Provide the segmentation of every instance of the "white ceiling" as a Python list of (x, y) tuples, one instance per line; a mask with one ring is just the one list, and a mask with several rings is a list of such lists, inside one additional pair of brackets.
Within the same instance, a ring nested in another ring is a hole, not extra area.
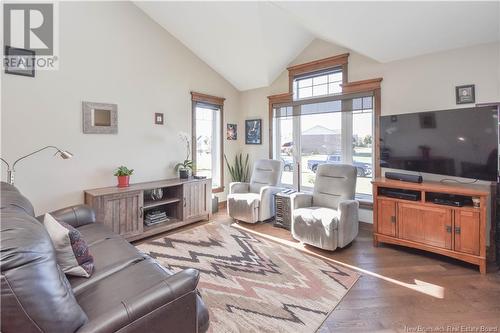
[(308, 2), (304, 1), (272, 2), (148, 2), (138, 1), (134, 3), (239, 90), (246, 90), (270, 85), (278, 76), (314, 38), (319, 38), (342, 46), (381, 62), (387, 62), (440, 51), (490, 42), (500, 41), (500, 2)]

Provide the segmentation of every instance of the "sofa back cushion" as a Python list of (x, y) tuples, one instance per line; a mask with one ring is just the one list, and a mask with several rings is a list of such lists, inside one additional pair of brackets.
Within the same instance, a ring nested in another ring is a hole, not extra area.
[(0, 208), (9, 207), (14, 207), (24, 211), (27, 215), (34, 216), (34, 209), (30, 201), (19, 192), (17, 188), (9, 184), (4, 182), (0, 182), (0, 189), (1, 193), (0, 198)]
[[(87, 321), (87, 317), (76, 300), (66, 277), (56, 262), (55, 252), (50, 238), (43, 225), (37, 220), (15, 205), (1, 208), (0, 257), (1, 285), (1, 323), (0, 332), (74, 332)], [(2, 196), (6, 193), (2, 190)]]
[(264, 159), (259, 160), (255, 161), (251, 177), (250, 184), (250, 192), (259, 194), (261, 187), (271, 185), (269, 186), (274, 186), (278, 185), (281, 179), (281, 174), (283, 166), (281, 161), (276, 160)]
[(316, 173), (316, 178), (313, 193), (313, 206), (332, 208), (337, 209), (340, 201), (345, 200), (354, 200), (357, 175), (356, 167), (351, 165), (333, 164), (324, 164), (318, 166)]

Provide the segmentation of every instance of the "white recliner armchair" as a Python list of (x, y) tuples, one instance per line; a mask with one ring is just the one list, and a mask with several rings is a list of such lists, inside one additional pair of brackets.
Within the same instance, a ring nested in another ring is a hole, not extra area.
[(301, 193), (291, 195), (292, 217), (292, 235), (295, 239), (307, 244), (326, 250), (332, 251), (339, 247), (344, 247), (353, 241), (358, 234), (359, 221), (358, 216), (359, 203), (354, 199), (357, 175), (357, 168), (351, 165), (325, 164), (318, 166), (313, 194)]
[(278, 186), (281, 180), (281, 175), (283, 167), (282, 162), (277, 160), (261, 159), (254, 163), (251, 179), (249, 183), (245, 182), (232, 182), (229, 186), (229, 194), (227, 198), (227, 209), (229, 216), (236, 220), (251, 223), (268, 220), (275, 215), (274, 203), (273, 196), (284, 188)]

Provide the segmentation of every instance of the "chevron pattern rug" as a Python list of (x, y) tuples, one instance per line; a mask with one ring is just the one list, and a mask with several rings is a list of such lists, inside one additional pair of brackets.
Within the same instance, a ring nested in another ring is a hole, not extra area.
[(202, 272), (198, 288), (210, 312), (210, 332), (315, 332), (333, 309), (359, 278), (359, 274), (341, 266), (332, 264), (301, 252), (297, 250), (254, 235), (248, 232), (225, 225), (208, 224), (138, 245), (139, 249), (155, 258), (165, 266), (175, 271), (191, 267)]

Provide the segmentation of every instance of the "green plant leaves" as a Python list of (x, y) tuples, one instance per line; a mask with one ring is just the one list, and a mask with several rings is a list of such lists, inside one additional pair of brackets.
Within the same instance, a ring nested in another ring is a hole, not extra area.
[(193, 170), (194, 166), (194, 164), (192, 160), (187, 159), (180, 163), (177, 163), (174, 168), (177, 171), (181, 169), (189, 169)]
[(114, 176), (129, 176), (133, 174), (134, 170), (135, 169), (129, 169), (125, 166), (119, 166), (115, 171)]
[(249, 171), (249, 167), (248, 163), (249, 159), (249, 155), (247, 153), (244, 162), (242, 153), (235, 155), (234, 165), (230, 165), (226, 155), (224, 153), (224, 158), (229, 171), (231, 175), (232, 181), (237, 182), (244, 182), (248, 181)]

